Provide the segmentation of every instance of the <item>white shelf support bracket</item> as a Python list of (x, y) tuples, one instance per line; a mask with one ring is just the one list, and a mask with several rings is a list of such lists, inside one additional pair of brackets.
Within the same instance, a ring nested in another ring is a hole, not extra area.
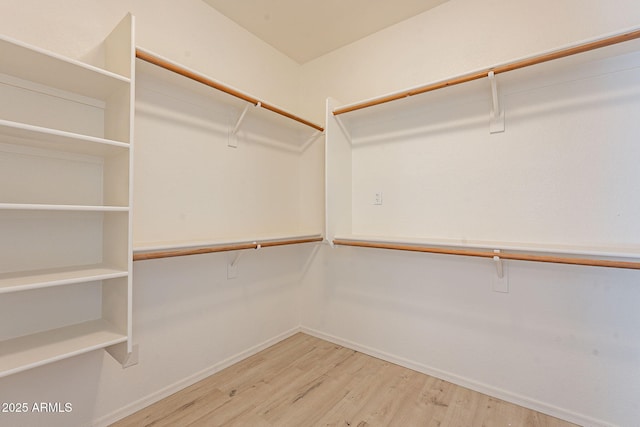
[(507, 293), (509, 292), (508, 281), (507, 266), (504, 262), (500, 256), (500, 250), (494, 250), (494, 254), (493, 259), (495, 264), (496, 270), (496, 274), (493, 278), (492, 283), (492, 290), (496, 292)]
[(500, 108), (498, 91), (496, 78), (493, 71), (489, 71), (488, 76), (490, 83), (491, 83), (493, 108), (491, 113), (490, 122), (490, 133), (499, 133), (505, 131), (504, 110)]
[[(230, 131), (228, 141), (228, 146), (233, 148), (237, 148), (238, 139), (237, 134), (246, 115), (249, 109), (253, 104), (247, 102), (247, 104), (240, 115), (233, 129)], [(259, 101), (254, 107), (261, 107), (261, 103)]]
[(105, 350), (115, 359), (121, 364), (123, 369), (136, 365), (139, 361), (139, 349), (138, 344), (133, 344), (131, 353), (127, 351), (127, 343), (122, 343), (114, 346), (106, 347)]

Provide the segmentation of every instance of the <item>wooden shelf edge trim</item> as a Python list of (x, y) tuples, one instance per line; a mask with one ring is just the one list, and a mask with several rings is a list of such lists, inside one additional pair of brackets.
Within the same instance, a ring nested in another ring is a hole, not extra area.
[(337, 108), (332, 111), (335, 116), (412, 96), (476, 80), (487, 77), (489, 72), (493, 71), (495, 75), (570, 56), (640, 38), (640, 29), (628, 31), (623, 33), (551, 52), (538, 55), (528, 58), (501, 65), (494, 66), (486, 69), (445, 80), (410, 89), (405, 91), (342, 107)]
[(167, 251), (155, 251), (134, 253), (133, 257), (133, 261), (137, 261), (166, 258), (203, 254), (231, 251), (262, 248), (306, 243), (319, 242), (324, 241), (323, 237), (313, 237), (294, 239), (263, 241), (259, 241), (248, 243), (235, 243), (211, 246), (195, 248), (178, 249)]
[(317, 130), (322, 132), (325, 129), (321, 126), (267, 103), (206, 77), (200, 74), (187, 69), (169, 61), (156, 56), (139, 48), (136, 48), (136, 58), (137, 58), (185, 77), (253, 104), (255, 106), (259, 105), (263, 108)]
[(640, 262), (602, 259), (554, 256), (552, 255), (539, 255), (523, 253), (507, 253), (503, 252), (497, 253), (490, 251), (462, 249), (414, 245), (383, 243), (368, 241), (357, 241), (342, 239), (335, 239), (332, 244), (336, 245), (371, 248), (397, 250), (439, 254), (491, 258), (497, 255), (502, 259), (563, 264), (616, 268), (640, 270)]

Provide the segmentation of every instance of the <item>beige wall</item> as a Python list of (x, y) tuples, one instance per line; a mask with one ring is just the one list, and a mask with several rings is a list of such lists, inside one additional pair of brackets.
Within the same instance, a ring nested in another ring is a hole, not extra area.
[(316, 121), (324, 117), (324, 101), (328, 95), (346, 104), (382, 95), (520, 58), (600, 35), (637, 25), (640, 12), (640, 4), (633, 0), (563, 0), (559, 1), (515, 0), (451, 0), (433, 9), (303, 65), (301, 72), (301, 84), (302, 114)]
[(127, 12), (135, 14), (137, 22), (136, 44), (210, 76), (220, 81), (287, 109), (298, 111), (298, 87), (299, 65), (243, 29), (200, 0), (23, 0), (19, 1), (1, 0), (0, 5), (0, 27), (3, 34), (64, 55), (98, 65), (100, 43)]
[[(638, 272), (508, 261), (509, 293), (492, 292), (494, 264), (469, 257), (432, 256), (391, 251), (337, 247), (322, 250), (303, 282), (302, 325), (312, 332), (360, 350), (585, 425), (632, 425), (640, 415), (633, 402), (640, 374), (636, 363), (639, 315), (627, 301), (638, 299)], [(585, 239), (586, 234), (572, 231), (600, 207), (617, 210), (609, 195), (616, 193), (626, 208), (612, 214), (637, 212), (634, 163), (626, 163), (628, 186), (614, 183), (622, 162), (613, 164), (604, 175), (596, 174), (621, 146), (620, 160), (636, 150), (637, 128), (624, 97), (614, 99), (613, 107), (564, 93), (564, 88), (549, 85), (543, 106), (534, 91), (521, 90), (519, 101), (504, 94), (506, 133), (489, 135), (490, 90), (479, 83), (422, 96), (438, 102), (417, 107), (419, 96), (403, 103), (415, 106), (409, 113), (391, 105), (340, 116), (352, 133), (352, 143), (342, 142), (342, 131), (330, 121), (327, 156), (328, 201), (342, 208), (329, 207), (329, 224), (335, 232), (383, 235), (391, 239), (453, 237), (472, 240), (546, 239), (557, 242)], [(303, 114), (318, 121), (324, 114), (322, 102), (328, 97), (337, 98), (339, 106), (480, 69), (638, 25), (640, 3), (633, 1), (452, 0), (436, 8), (301, 66)], [(602, 242), (623, 244), (638, 238), (633, 220), (598, 236)], [(635, 94), (638, 90), (637, 77), (627, 88), (618, 74), (608, 78), (616, 80), (614, 94)], [(571, 180), (580, 191), (555, 199), (547, 196)], [(525, 218), (539, 220), (554, 212), (538, 229), (514, 224)], [(590, 166), (578, 160), (587, 144), (604, 153), (589, 156)], [(570, 149), (543, 177), (531, 178), (551, 164), (559, 149)], [(587, 112), (582, 125), (569, 122), (568, 116)], [(383, 191), (384, 206), (372, 206), (375, 191)], [(605, 224), (596, 220), (588, 231), (604, 231)], [(557, 104), (569, 100), (575, 108), (564, 112)], [(597, 200), (609, 200), (592, 209), (581, 209)], [(451, 155), (438, 158), (438, 149), (452, 150)], [(535, 163), (525, 175), (522, 161)], [(450, 100), (442, 92), (463, 94)], [(637, 61), (622, 67), (637, 70)], [(517, 115), (523, 111), (534, 110), (539, 114)], [(630, 118), (622, 127), (617, 125), (622, 117)], [(531, 201), (541, 202), (531, 210)]]
[[(223, 365), (251, 349), (292, 331), (300, 325), (360, 346), (414, 361), (417, 367), (430, 364), (441, 370), (507, 390), (504, 397), (531, 389), (513, 387), (514, 380), (543, 392), (550, 387), (567, 396), (559, 413), (568, 408), (599, 419), (613, 412), (612, 420), (631, 420), (638, 413), (627, 397), (620, 406), (610, 391), (638, 389), (625, 367), (638, 349), (618, 343), (626, 338), (638, 343), (638, 335), (629, 326), (637, 323), (637, 273), (557, 266), (519, 265), (511, 271), (521, 285), (519, 293), (508, 304), (502, 296), (479, 290), (478, 276), (490, 277), (493, 268), (475, 261), (380, 253), (366, 257), (355, 251), (320, 252), (302, 280), (300, 276), (312, 255), (310, 249), (286, 248), (249, 254), (241, 260), (241, 277), (233, 283), (226, 280), (227, 256), (222, 254), (137, 264), (134, 273), (134, 342), (140, 345), (140, 364), (125, 371), (103, 352), (96, 352), (0, 379), (0, 401), (74, 401), (74, 413), (67, 418), (38, 418), (42, 425), (85, 425), (96, 419), (107, 421)], [(317, 122), (324, 122), (325, 97), (330, 96), (349, 103), (509, 60), (638, 24), (640, 5), (636, 0), (451, 0), (437, 8), (301, 66), (221, 16), (200, 0), (0, 0), (0, 31), (8, 36), (91, 63), (98, 61), (101, 40), (128, 11), (137, 18), (137, 44)], [(607, 357), (591, 363), (613, 364), (621, 355), (625, 360), (611, 373), (607, 390), (589, 390), (589, 398), (607, 392), (606, 405), (588, 413), (590, 405), (598, 403), (582, 399), (584, 389), (604, 385), (580, 377), (580, 391), (573, 393), (572, 354), (566, 352), (577, 346), (583, 353), (581, 363), (597, 352)], [(542, 375), (532, 378), (518, 361), (541, 354), (540, 373), (559, 356), (560, 363), (553, 366), (563, 385), (554, 384), (556, 378)], [(432, 351), (424, 331), (445, 342), (455, 336), (467, 336), (471, 341), (457, 341), (454, 357), (442, 346), (432, 361), (422, 357)], [(478, 351), (489, 365), (494, 356), (486, 341), (497, 342), (506, 352), (499, 357), (508, 369), (484, 370), (473, 356)], [(320, 150), (314, 145), (316, 155), (305, 159), (302, 166), (320, 174)], [(603, 326), (594, 333), (582, 322), (592, 309), (600, 314), (590, 320)], [(313, 194), (300, 196), (315, 203), (322, 187), (313, 179)], [(542, 312), (546, 329), (523, 327), (517, 323), (534, 325)], [(532, 338), (514, 349), (512, 344), (528, 332)], [(558, 321), (570, 326), (557, 333), (554, 328)], [(422, 277), (431, 276), (433, 286), (425, 286)], [(596, 334), (611, 334), (600, 341)]]

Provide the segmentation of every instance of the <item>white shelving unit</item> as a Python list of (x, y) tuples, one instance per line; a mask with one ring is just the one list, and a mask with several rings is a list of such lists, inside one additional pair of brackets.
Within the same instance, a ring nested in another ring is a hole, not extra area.
[[(491, 81), (483, 71), (473, 72), (444, 81), (422, 86), (440, 89), (422, 92), (420, 87), (344, 106), (331, 98), (327, 104), (326, 187), (326, 236), (329, 241), (357, 242), (450, 248), (465, 250), (483, 249), (538, 254), (558, 254), (570, 257), (639, 260), (640, 254), (640, 228), (636, 220), (640, 212), (640, 204), (635, 196), (640, 190), (640, 173), (635, 160), (640, 153), (637, 136), (640, 131), (635, 113), (640, 107), (640, 77), (640, 42), (636, 39), (558, 59), (550, 60), (494, 76), (497, 96), (493, 97)], [(504, 128), (496, 132), (493, 121), (503, 114)], [(494, 69), (509, 68), (507, 63)]]
[(5, 183), (0, 189), (0, 323), (4, 325), (0, 334), (0, 377), (104, 347), (123, 365), (132, 351), (131, 334), (131, 268), (132, 264), (131, 203), (134, 79), (134, 18), (128, 15), (104, 41), (104, 68), (96, 67), (0, 36), (0, 96), (5, 102), (0, 103), (0, 180)]

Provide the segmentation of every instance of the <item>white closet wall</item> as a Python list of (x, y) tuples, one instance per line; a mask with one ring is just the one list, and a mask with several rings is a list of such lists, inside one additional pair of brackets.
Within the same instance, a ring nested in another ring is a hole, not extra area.
[[(350, 198), (343, 210), (352, 211), (350, 224), (343, 224), (345, 214), (332, 214), (328, 236), (366, 235), (386, 239), (424, 239), (431, 242), (472, 247), (487, 245), (500, 249), (596, 253), (637, 257), (640, 244), (638, 228), (635, 219), (640, 213), (640, 204), (630, 195), (637, 193), (639, 178), (633, 159), (640, 149), (634, 140), (639, 130), (633, 112), (640, 108), (637, 101), (640, 84), (636, 71), (640, 66), (639, 42), (633, 41), (496, 75), (497, 105), (493, 106), (490, 81), (486, 78), (388, 103), (335, 116), (329, 112), (328, 174), (348, 175)], [(504, 115), (504, 132), (491, 132), (494, 107)], [(340, 197), (345, 188), (344, 182), (328, 190), (328, 197)], [(381, 201), (375, 202), (376, 193), (382, 194)], [(332, 154), (331, 149), (349, 151)], [(339, 148), (332, 147), (333, 135)]]
[[(322, 164), (322, 151), (313, 146), (323, 144), (318, 130), (151, 64), (138, 60), (137, 135), (141, 140), (139, 161), (136, 165), (136, 207), (134, 240), (136, 248), (152, 248), (202, 244), (219, 241), (250, 241), (264, 238), (322, 234), (322, 225), (314, 208), (321, 206), (322, 200), (315, 183), (323, 181), (320, 167), (310, 168), (304, 164)], [(307, 202), (303, 203), (303, 194), (316, 194), (316, 200), (306, 196)]]
[[(461, 244), (473, 244), (472, 239), (551, 244), (569, 243), (587, 250), (592, 244), (617, 248), (634, 257), (638, 242), (635, 222), (637, 178), (632, 158), (636, 152), (637, 70), (634, 60), (613, 70), (594, 66), (601, 77), (587, 78), (583, 71), (559, 85), (566, 75), (562, 69), (524, 79), (525, 85), (509, 93), (508, 76), (496, 78), (505, 115), (505, 133), (490, 135), (491, 89), (487, 80), (410, 99), (386, 106), (340, 116), (355, 142), (351, 145), (338, 124), (327, 124), (327, 188), (328, 234), (355, 233), (392, 240), (451, 239)], [(586, 425), (632, 425), (639, 415), (632, 398), (638, 391), (638, 313), (628, 301), (639, 298), (638, 271), (507, 261), (509, 293), (492, 291), (497, 269), (491, 260), (371, 249), (338, 247), (323, 249), (306, 278), (302, 325), (309, 331), (384, 358)], [(556, 8), (550, 16), (551, 3), (450, 1), (431, 11), (303, 65), (303, 96), (316, 101), (307, 105), (316, 108), (326, 93), (335, 107), (455, 76), (636, 25), (638, 5), (622, 1), (605, 12), (595, 3)], [(374, 205), (376, 192), (382, 192), (382, 205)], [(536, 87), (536, 78), (549, 79)]]
[(99, 67), (104, 66), (104, 47), (101, 42), (126, 12), (139, 18), (136, 44), (191, 68), (204, 72), (229, 85), (239, 88), (291, 111), (300, 112), (299, 85), (299, 64), (284, 55), (209, 6), (201, 0), (182, 0), (178, 6), (173, 0), (88, 0), (80, 2), (73, 0), (59, 0), (54, 3), (41, 0), (26, 0), (18, 2), (10, 0), (0, 0), (0, 8), (11, 12), (1, 16), (2, 34)]
[(302, 65), (300, 99), (304, 100), (299, 113), (319, 122), (324, 115), (324, 103), (328, 95), (346, 104), (375, 97), (501, 63), (542, 52), (575, 42), (637, 26), (638, 3), (634, 0), (613, 0), (605, 6), (597, 0), (567, 0), (562, 2), (525, 0), (514, 2), (506, 0), (450, 0), (433, 9)]
[[(530, 405), (532, 396), (544, 396), (538, 407), (548, 410), (553, 401), (559, 414), (572, 412), (576, 419), (600, 419), (611, 425), (632, 425), (639, 418), (636, 402), (629, 398), (640, 394), (637, 366), (638, 316), (634, 302), (640, 298), (637, 272), (526, 263), (509, 263), (510, 294), (490, 292), (490, 281), (496, 269), (485, 261), (386, 251), (322, 247), (314, 258), (311, 248), (288, 247), (242, 255), (239, 277), (227, 281), (228, 255), (218, 254), (143, 262), (134, 266), (134, 338), (140, 349), (140, 364), (125, 370), (102, 352), (93, 352), (0, 379), (0, 401), (71, 401), (75, 411), (53, 418), (48, 414), (19, 415), (5, 420), (56, 425), (104, 425), (288, 334), (299, 326), (372, 353)], [(300, 67), (216, 12), (200, 0), (84, 1), (0, 0), (0, 6), (12, 12), (0, 15), (0, 26), (7, 35), (98, 66), (103, 65), (101, 42), (127, 11), (137, 16), (139, 45), (322, 123), (327, 95), (339, 99), (338, 106), (634, 25), (639, 12), (636, 0), (597, 1), (535, 2), (452, 0), (436, 9)], [(299, 200), (311, 213), (296, 224), (303, 229), (323, 223), (322, 183), (314, 178), (322, 172), (322, 144), (316, 141), (299, 161), (302, 169)], [(94, 286), (85, 287), (88, 301), (99, 293)], [(87, 200), (84, 188), (77, 188), (76, 200)], [(227, 184), (241, 190), (238, 180)], [(40, 306), (48, 306), (44, 292)], [(87, 177), (95, 173), (89, 163)], [(89, 130), (96, 124), (88, 118)], [(94, 314), (96, 306), (85, 307)]]
[[(186, 385), (286, 335), (299, 325), (297, 307), (297, 283), (313, 247), (298, 246), (247, 252), (238, 260), (238, 277), (227, 280), (227, 253), (134, 263), (133, 311), (134, 343), (138, 346), (140, 363), (125, 370), (109, 356), (93, 352), (5, 377), (0, 380), (0, 401), (53, 402), (73, 402), (73, 412), (53, 417), (49, 414), (26, 414), (4, 415), (1, 422), (41, 424), (51, 426), (86, 425), (104, 425)], [(0, 1), (0, 8), (12, 11), (0, 15), (2, 33), (100, 67), (105, 48), (100, 44), (127, 11), (134, 13), (138, 24), (137, 43), (151, 50), (297, 113), (298, 65), (224, 17), (200, 0), (172, 1), (115, 1), (106, 3), (101, 0), (44, 2), (40, 0), (27, 0), (22, 2)], [(307, 149), (306, 154), (317, 153), (317, 158), (302, 156), (300, 179), (308, 181), (300, 187), (314, 188), (315, 194), (306, 193), (300, 197), (317, 205), (309, 217), (296, 217), (295, 227), (303, 229), (322, 226), (322, 181), (304, 175), (312, 169), (322, 174), (322, 165), (315, 164), (323, 155), (321, 139)], [(240, 181), (231, 180), (225, 183), (244, 197)], [(96, 287), (88, 287), (83, 299), (96, 297)], [(78, 199), (88, 192), (83, 187), (74, 187)], [(85, 310), (95, 315), (97, 305), (86, 305)], [(90, 163), (86, 175), (89, 181), (95, 171)], [(51, 305), (44, 294), (39, 307)], [(87, 119), (83, 126), (92, 128), (95, 122)]]

